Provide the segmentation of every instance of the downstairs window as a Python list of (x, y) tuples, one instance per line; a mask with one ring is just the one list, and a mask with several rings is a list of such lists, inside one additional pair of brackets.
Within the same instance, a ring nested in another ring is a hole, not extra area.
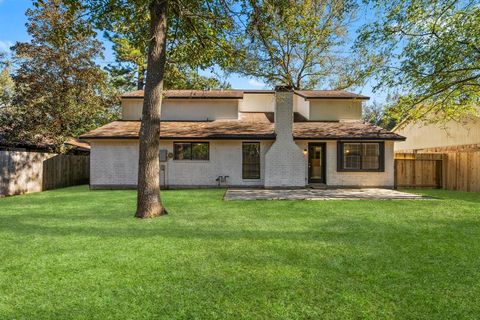
[(209, 142), (174, 142), (174, 160), (209, 160)]
[(384, 171), (384, 142), (338, 142), (337, 149), (338, 147), (337, 164), (337, 171), (343, 171), (362, 172), (360, 171), (380, 172)]
[(243, 142), (242, 147), (242, 179), (260, 179), (260, 143), (256, 142)]

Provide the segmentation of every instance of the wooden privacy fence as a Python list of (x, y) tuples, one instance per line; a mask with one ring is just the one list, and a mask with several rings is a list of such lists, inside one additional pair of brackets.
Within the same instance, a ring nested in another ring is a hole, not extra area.
[(442, 188), (452, 190), (480, 192), (480, 151), (475, 150), (473, 151), (456, 151), (441, 153), (395, 153), (395, 187), (417, 187)]
[(46, 190), (81, 184), (85, 184), (89, 182), (89, 155), (61, 155), (46, 153), (19, 151), (0, 151), (0, 196), (13, 195)]
[(443, 154), (423, 154), (395, 153), (395, 186), (398, 187), (433, 188), (441, 188), (443, 184), (442, 166), (443, 158)]
[(443, 185), (445, 189), (476, 192), (480, 192), (480, 151), (475, 151), (471, 152), (449, 152), (444, 155), (444, 173), (445, 177)]
[(42, 190), (48, 190), (70, 186), (85, 184), (89, 184), (89, 156), (85, 155), (57, 155), (48, 159), (43, 162), (43, 173)]

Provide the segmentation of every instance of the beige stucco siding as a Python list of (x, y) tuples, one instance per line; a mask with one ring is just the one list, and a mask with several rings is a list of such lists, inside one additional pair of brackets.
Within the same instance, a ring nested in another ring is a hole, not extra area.
[(293, 108), (294, 112), (298, 112), (299, 113), (308, 119), (310, 118), (310, 102), (302, 97), (298, 95), (294, 94), (293, 99)]
[[(394, 142), (390, 141), (385, 141), (385, 172), (337, 172), (337, 141), (295, 141), (302, 150), (308, 149), (308, 142), (326, 142), (326, 182), (327, 186), (344, 186), (367, 187), (394, 187)], [(308, 160), (305, 156), (305, 175), (308, 180)]]
[(395, 150), (411, 150), (427, 148), (444, 147), (469, 144), (480, 144), (480, 119), (472, 119), (462, 122), (450, 121), (444, 125), (440, 124), (411, 123), (401, 128), (393, 131), (399, 134), (406, 137), (406, 141), (395, 143)]
[(122, 111), (122, 119), (125, 120), (140, 120), (141, 118), (143, 103), (143, 99), (122, 99), (121, 103)]
[[(162, 120), (181, 120), (185, 121), (192, 120), (238, 119), (238, 112), (273, 112), (275, 105), (275, 95), (266, 93), (245, 93), (242, 100), (230, 99), (174, 99), (164, 100), (162, 107)], [(341, 120), (360, 120), (362, 116), (362, 102), (353, 100), (306, 100), (298, 95), (294, 95), (293, 106), (293, 111), (298, 112), (310, 120), (338, 121)], [(143, 99), (122, 99), (122, 120), (140, 120), (141, 118)]]
[(206, 120), (229, 119), (238, 119), (238, 100), (191, 100), (176, 100), (164, 100), (162, 107), (162, 120), (179, 120), (183, 121), (194, 120), (200, 120), (204, 121)]
[(358, 100), (325, 100), (310, 100), (310, 108), (309, 119), (312, 120), (336, 121), (343, 120), (361, 120), (362, 116), (362, 102)]
[[(238, 119), (238, 100), (234, 99), (197, 99), (193, 100), (189, 99), (165, 99), (162, 103), (162, 120), (200, 121), (222, 119)], [(140, 120), (141, 118), (143, 99), (122, 99), (122, 120)]]
[[(217, 186), (215, 179), (219, 176), (229, 176), (228, 184), (235, 186), (263, 186), (264, 180), (265, 154), (271, 145), (269, 141), (261, 141), (261, 180), (242, 180), (242, 141), (210, 141), (210, 160), (203, 161), (175, 160), (171, 159), (161, 164), (165, 166), (165, 176), (161, 176), (162, 183), (172, 187), (195, 186)], [(138, 170), (138, 140), (125, 140), (121, 141), (91, 141), (91, 187), (132, 187), (137, 184)], [(161, 148), (173, 153), (173, 141), (161, 141)]]
[(239, 103), (239, 112), (273, 112), (275, 104), (275, 95), (268, 93), (244, 93), (243, 98)]

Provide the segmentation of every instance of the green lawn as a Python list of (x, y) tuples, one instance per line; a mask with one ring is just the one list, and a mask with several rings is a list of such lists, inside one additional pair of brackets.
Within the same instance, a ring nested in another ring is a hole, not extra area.
[(135, 191), (90, 191), (83, 186), (23, 196), (0, 199), (0, 319), (139, 319), (154, 318), (191, 319), (244, 319), (261, 318), (306, 319), (396, 318), (411, 319), (474, 319), (480, 317), (480, 195), (436, 190), (420, 192), (440, 198), (435, 201), (281, 201), (222, 202), (223, 190), (164, 191), (162, 195), (170, 215), (150, 220), (134, 220)]

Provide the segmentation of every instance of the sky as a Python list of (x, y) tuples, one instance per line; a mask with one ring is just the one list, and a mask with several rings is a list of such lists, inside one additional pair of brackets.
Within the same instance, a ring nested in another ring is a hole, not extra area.
[[(8, 51), (13, 44), (18, 41), (28, 41), (29, 39), (25, 24), (27, 21), (25, 15), (25, 11), (33, 5), (31, 0), (0, 0), (0, 51)], [(261, 80), (235, 75), (231, 75), (224, 79), (231, 84), (232, 88), (239, 89), (269, 89)], [(357, 93), (371, 97), (370, 103), (376, 102), (383, 103), (386, 101), (386, 93), (382, 92), (373, 92), (372, 83), (367, 83), (364, 87), (353, 90)], [(114, 62), (114, 58), (110, 43), (103, 39), (105, 46), (104, 60), (98, 61), (99, 64), (104, 65)], [(368, 18), (368, 16), (360, 17), (360, 21)], [(210, 73), (205, 70), (204, 74)], [(329, 88), (320, 88), (324, 90)]]

